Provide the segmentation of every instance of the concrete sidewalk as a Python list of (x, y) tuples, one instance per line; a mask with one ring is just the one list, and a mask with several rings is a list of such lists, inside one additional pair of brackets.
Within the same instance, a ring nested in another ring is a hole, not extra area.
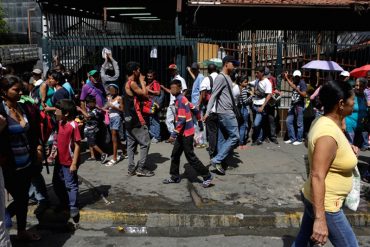
[[(265, 143), (260, 146), (248, 146), (248, 150), (235, 150), (234, 158), (229, 162), (230, 166), (225, 176), (215, 175), (214, 186), (205, 189), (196, 181), (192, 183), (187, 179), (183, 179), (179, 184), (162, 185), (162, 180), (169, 176), (170, 160), (172, 145), (164, 143), (153, 144), (150, 149), (148, 164), (151, 169), (155, 170), (156, 175), (150, 178), (140, 177), (128, 177), (127, 172), (128, 160), (122, 161), (114, 167), (106, 167), (97, 162), (84, 162), (81, 166), (79, 172), (81, 179), (80, 191), (81, 217), (81, 223), (87, 223), (102, 222), (113, 225), (129, 225), (144, 226), (153, 228), (166, 227), (205, 228), (240, 227), (275, 227), (279, 228), (298, 227), (303, 208), (300, 198), (300, 190), (306, 178), (306, 172), (303, 155), (307, 152), (303, 145), (295, 146), (286, 144), (280, 139), (280, 145)], [(370, 225), (369, 199), (363, 196), (359, 210), (354, 212), (348, 210), (346, 214), (354, 226), (366, 226)], [(58, 222), (61, 217), (49, 209), (42, 218), (41, 223), (46, 223)], [(205, 164), (209, 164), (208, 154), (205, 149), (196, 149), (196, 154)], [(362, 152), (359, 158), (361, 167), (365, 167), (370, 160), (370, 152)], [(192, 177), (193, 172), (186, 164), (184, 155), (181, 161), (181, 169), (187, 177)], [(53, 204), (57, 203), (51, 187), (51, 174), (45, 176)], [(369, 184), (363, 184), (362, 188), (369, 197)], [(34, 219), (33, 211), (35, 207), (30, 207), (29, 218)]]

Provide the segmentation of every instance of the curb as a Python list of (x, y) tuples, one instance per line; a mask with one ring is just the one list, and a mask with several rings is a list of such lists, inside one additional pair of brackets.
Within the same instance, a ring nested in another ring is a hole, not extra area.
[[(149, 228), (176, 227), (211, 228), (238, 227), (256, 228), (261, 227), (288, 228), (299, 228), (301, 219), (304, 213), (300, 212), (293, 212), (289, 213), (277, 212), (261, 215), (227, 214), (202, 214), (186, 213), (182, 214), (160, 213), (138, 213), (116, 212), (105, 210), (88, 210), (80, 210), (80, 223), (103, 223), (123, 225), (144, 226)], [(370, 226), (370, 213), (345, 214), (352, 226), (361, 227), (366, 226)], [(58, 219), (53, 211), (47, 210), (40, 220), (44, 223), (49, 224), (68, 220), (68, 215), (64, 215)], [(29, 206), (28, 215), (29, 219), (36, 218), (33, 213), (34, 207)]]

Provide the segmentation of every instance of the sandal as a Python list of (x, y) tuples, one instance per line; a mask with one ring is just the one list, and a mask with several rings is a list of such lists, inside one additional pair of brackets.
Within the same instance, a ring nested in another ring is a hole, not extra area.
[(89, 161), (95, 161), (97, 159), (94, 157), (90, 157), (86, 160)]
[(106, 167), (110, 167), (116, 165), (118, 162), (118, 160), (116, 161), (112, 159), (113, 160), (111, 160), (106, 164), (105, 165)]
[(34, 242), (39, 241), (41, 240), (41, 236), (35, 233), (30, 232), (26, 231), (25, 232), (19, 235), (18, 233), (17, 239), (20, 241), (25, 242)]

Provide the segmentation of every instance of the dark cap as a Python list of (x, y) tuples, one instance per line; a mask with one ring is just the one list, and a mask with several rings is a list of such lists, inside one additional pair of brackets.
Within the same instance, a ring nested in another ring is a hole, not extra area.
[(193, 64), (192, 62), (191, 69), (198, 70), (199, 68), (199, 66), (197, 62), (194, 62)]
[(228, 55), (226, 56), (222, 59), (222, 61), (223, 65), (229, 62), (233, 63), (234, 66), (239, 66), (240, 64), (240, 62), (233, 57), (235, 56)]

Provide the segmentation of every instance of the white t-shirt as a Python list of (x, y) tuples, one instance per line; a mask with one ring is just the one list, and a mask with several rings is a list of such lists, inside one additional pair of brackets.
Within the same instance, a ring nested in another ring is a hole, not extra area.
[(234, 99), (235, 104), (237, 105), (238, 103), (238, 99), (240, 95), (240, 87), (235, 83), (233, 83), (232, 92)]
[[(272, 85), (270, 81), (266, 78), (262, 79), (264, 80), (258, 82), (258, 86), (266, 93), (264, 94), (271, 94), (272, 92)], [(260, 106), (264, 104), (266, 97), (261, 98), (255, 97), (252, 104)], [(254, 87), (255, 87), (255, 91), (257, 90), (255, 86), (256, 86), (256, 81), (258, 80), (255, 80), (249, 83), (249, 84)]]
[[(177, 74), (173, 79), (173, 80), (177, 79), (175, 80), (180, 80), (181, 82), (182, 88), (182, 92), (187, 89), (187, 86), (185, 81), (184, 78), (183, 78), (179, 75)], [(173, 105), (176, 98), (176, 97), (171, 94), (170, 95), (170, 105)]]
[[(209, 91), (210, 90), (211, 90), (210, 80), (208, 76), (205, 76), (200, 85), (200, 92), (204, 91), (205, 90)], [(213, 80), (213, 83), (218, 74), (217, 72), (214, 72), (210, 74), (210, 75)], [(216, 112), (215, 105), (214, 105), (211, 111), (212, 112)]]
[[(207, 76), (205, 77), (204, 78), (200, 84), (200, 92), (204, 91), (205, 90), (211, 90), (210, 81), (209, 77)], [(218, 74), (216, 73), (218, 72), (214, 72), (209, 75), (212, 77), (213, 81), (214, 81)]]

